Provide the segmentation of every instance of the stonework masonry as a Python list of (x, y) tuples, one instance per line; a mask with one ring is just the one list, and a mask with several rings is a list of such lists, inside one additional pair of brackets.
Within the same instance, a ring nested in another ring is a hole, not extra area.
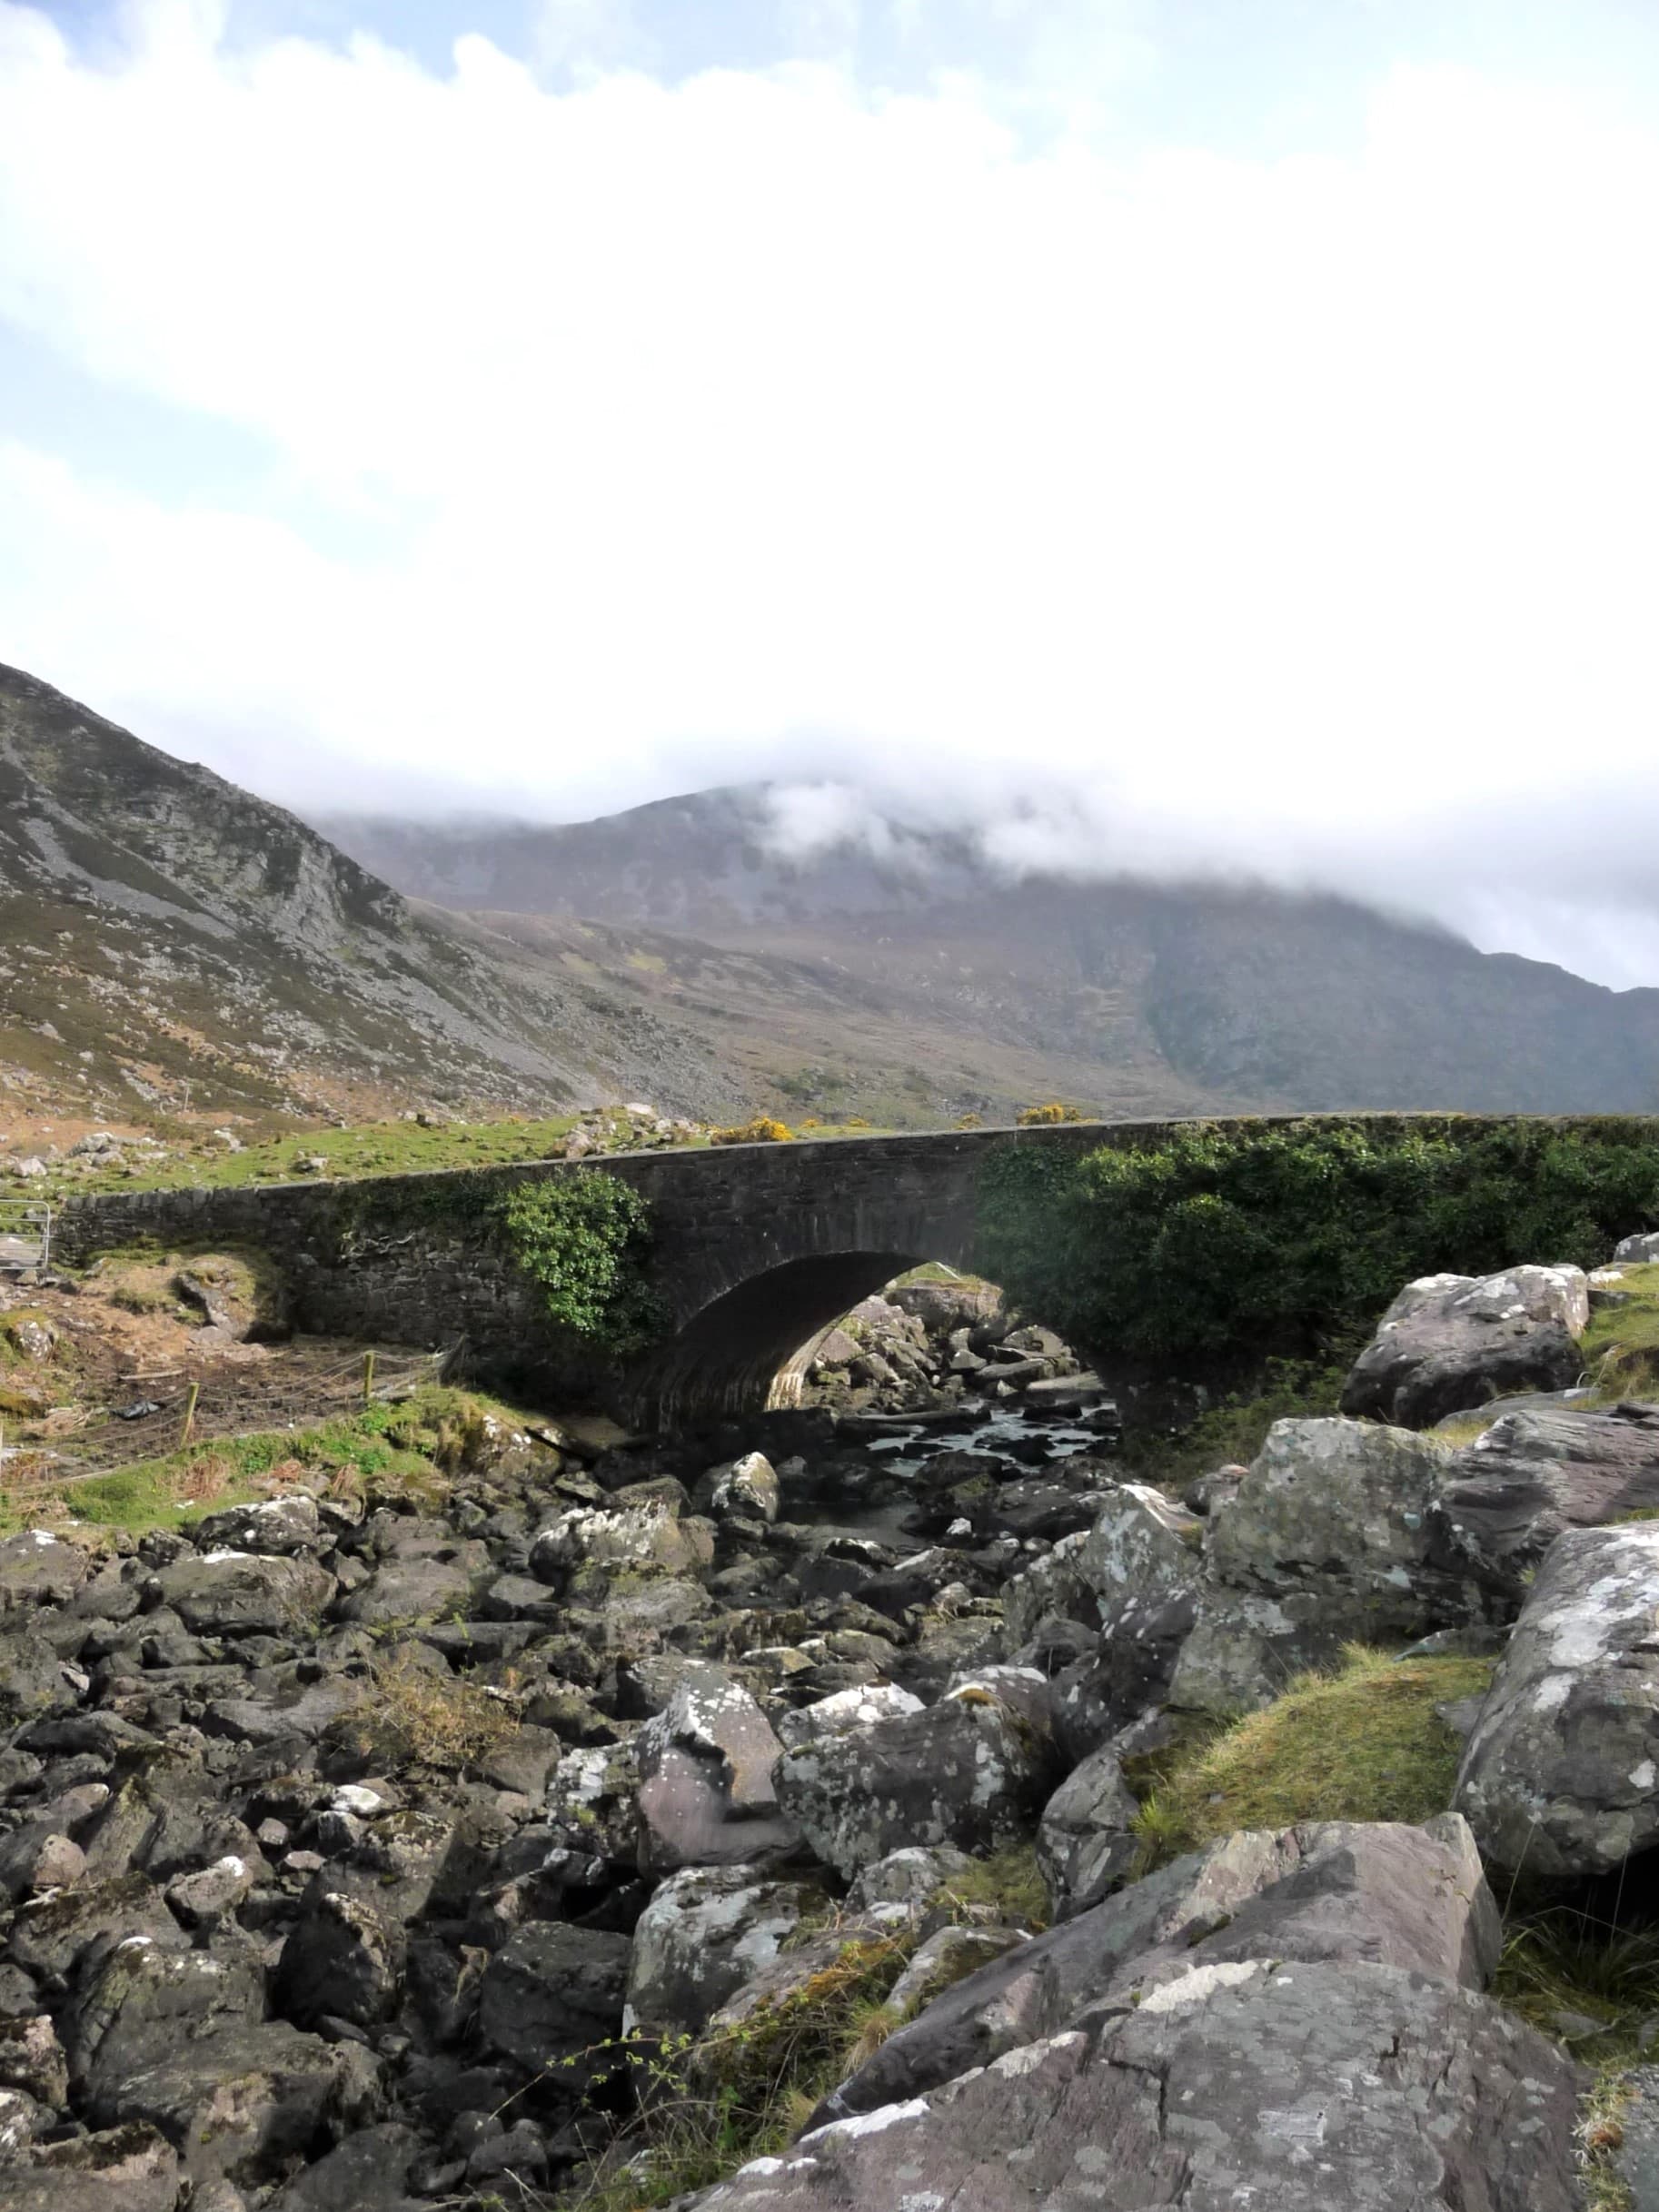
[[(929, 1260), (964, 1268), (973, 1258), (978, 1175), (988, 1156), (1010, 1146), (1078, 1152), (1157, 1139), (1187, 1124), (1144, 1121), (812, 1141), (671, 1151), (355, 1180), (95, 1195), (65, 1205), (55, 1241), (65, 1262), (84, 1265), (100, 1253), (144, 1244), (178, 1252), (241, 1245), (267, 1253), (288, 1289), (293, 1323), (306, 1332), (436, 1348), (463, 1343), (466, 1370), (480, 1380), (551, 1401), (572, 1393), (608, 1401), (636, 1421), (688, 1419), (783, 1402), (813, 1340), (842, 1312), (905, 1268)], [(490, 1220), (490, 1202), (513, 1184), (599, 1171), (629, 1181), (650, 1203), (653, 1235), (651, 1277), (674, 1324), (663, 1345), (628, 1375), (611, 1372), (581, 1346), (561, 1341)], [(1212, 1125), (1238, 1130), (1293, 1126), (1300, 1116)]]

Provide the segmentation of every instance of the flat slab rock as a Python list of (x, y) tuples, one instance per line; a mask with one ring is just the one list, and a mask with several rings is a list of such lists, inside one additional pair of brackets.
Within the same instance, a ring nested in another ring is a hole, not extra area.
[(1580, 2075), (1556, 2047), (1488, 1999), (1440, 1979), (1381, 1964), (1277, 1964), (1257, 1960), (1193, 1969), (1092, 2032), (1080, 2028), (1017, 2049), (934, 2093), (811, 2131), (781, 2157), (758, 2160), (694, 2202), (710, 2212), (1580, 2212), (1573, 2133)]

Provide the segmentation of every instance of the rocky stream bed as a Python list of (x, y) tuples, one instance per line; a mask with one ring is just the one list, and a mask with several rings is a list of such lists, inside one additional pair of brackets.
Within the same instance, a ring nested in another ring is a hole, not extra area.
[[(1054, 1339), (1013, 1331), (976, 1290), (924, 1285), (825, 1347), (804, 1408), (724, 1435), (598, 1445), (481, 1420), (441, 1485), (382, 1497), (293, 1479), (268, 1496), (138, 1535), (25, 1529), (0, 1547), (0, 2204), (37, 2212), (407, 2212), (420, 2207), (710, 2205), (726, 2212), (1538, 2212), (1641, 2204), (1642, 2075), (1622, 2080), (1617, 2126), (1572, 2047), (1488, 1995), (1515, 1884), (1624, 1877), (1634, 1901), (1659, 1834), (1659, 1525), (1626, 1518), (1659, 1505), (1659, 1405), (1592, 1401), (1562, 1387), (1593, 1296), (1619, 1297), (1619, 1275), (1545, 1267), (1413, 1286), (1354, 1374), (1350, 1415), (1277, 1423), (1252, 1468), (1211, 1471), (1177, 1497), (1121, 1478), (1111, 1405)], [(1481, 1687), (1435, 1721), (1465, 1740), (1455, 1783), (1425, 1818), (1245, 1828), (1160, 1855), (1141, 1803), (1148, 1761), (1255, 1710), (1357, 1642), (1395, 1654), (1373, 1668), (1475, 1667)], [(1405, 1424), (1484, 1405), (1496, 1374), (1517, 1396), (1447, 1435)]]

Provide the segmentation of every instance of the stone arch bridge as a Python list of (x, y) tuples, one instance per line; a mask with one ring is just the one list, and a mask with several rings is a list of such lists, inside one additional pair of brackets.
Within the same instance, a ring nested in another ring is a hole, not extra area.
[[(465, 1340), (470, 1370), (481, 1379), (551, 1400), (573, 1391), (604, 1397), (639, 1425), (693, 1423), (788, 1402), (817, 1338), (841, 1313), (899, 1273), (929, 1260), (965, 1269), (973, 1263), (979, 1174), (990, 1156), (1011, 1146), (1079, 1153), (1109, 1145), (1150, 1144), (1190, 1124), (1137, 1121), (689, 1149), (343, 1182), (105, 1195), (69, 1202), (59, 1219), (58, 1251), (74, 1264), (105, 1250), (154, 1241), (174, 1249), (243, 1244), (268, 1252), (291, 1289), (293, 1319), (303, 1330), (435, 1346)], [(599, 1171), (626, 1180), (649, 1202), (653, 1235), (650, 1275), (672, 1323), (660, 1347), (621, 1377), (556, 1344), (534, 1285), (520, 1274), (487, 1220), (491, 1200), (517, 1183)], [(1286, 1116), (1208, 1126), (1258, 1130), (1316, 1117)]]

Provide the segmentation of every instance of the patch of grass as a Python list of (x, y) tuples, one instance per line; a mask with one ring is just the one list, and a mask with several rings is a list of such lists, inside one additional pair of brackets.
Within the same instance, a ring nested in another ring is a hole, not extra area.
[(919, 1929), (852, 1943), (800, 1986), (729, 2028), (640, 2054), (641, 2109), (596, 2162), (588, 2179), (559, 2202), (561, 2212), (646, 2212), (721, 2180), (752, 2158), (782, 2152), (819, 2100), (873, 2053), (899, 2022), (886, 1998), (920, 1942)]
[(1317, 1820), (1420, 1822), (1448, 1808), (1461, 1748), (1457, 1737), (1435, 1711), (1437, 1704), (1485, 1693), (1494, 1671), (1491, 1661), (1453, 1657), (1400, 1662), (1376, 1650), (1351, 1645), (1338, 1672), (1304, 1674), (1270, 1706), (1210, 1735), (1197, 1734), (1173, 1750), (1136, 1823), (1144, 1852), (1144, 1871), (1237, 1830), (1269, 1830)]
[(520, 1426), (523, 1417), (496, 1400), (433, 1384), (400, 1402), (377, 1402), (305, 1430), (283, 1429), (202, 1441), (161, 1456), (55, 1489), (48, 1463), (0, 1492), (0, 1533), (40, 1518), (139, 1533), (150, 1528), (182, 1525), (210, 1506), (228, 1505), (292, 1486), (360, 1497), (369, 1505), (404, 1503), (427, 1511), (442, 1510), (452, 1474), (481, 1463), (493, 1433)]
[(1038, 1865), (1034, 1846), (1028, 1843), (1011, 1846), (980, 1860), (946, 1882), (935, 1901), (954, 1909), (957, 1916), (971, 1921), (987, 1912), (1011, 1925), (1023, 1925), (1036, 1932), (1048, 1925), (1049, 1904), (1048, 1891)]
[(519, 1724), (511, 1705), (482, 1686), (419, 1663), (405, 1653), (397, 1652), (373, 1663), (360, 1700), (338, 1716), (330, 1731), (336, 1741), (348, 1743), (364, 1755), (397, 1765), (416, 1764), (455, 1772), (473, 1763), (512, 1733)]
[(1512, 1918), (1507, 1927), (1505, 1950), (1493, 1983), (1493, 1993), (1535, 2026), (1553, 2035), (1563, 2034), (1558, 2015), (1578, 2015), (1597, 2026), (1568, 2038), (1594, 2062), (1634, 2058), (1659, 2036), (1659, 1926), (1623, 1927), (1572, 1907), (1552, 1905)]
[(1659, 1398), (1659, 1264), (1627, 1268), (1617, 1288), (1624, 1294), (1625, 1303), (1598, 1306), (1592, 1314), (1582, 1341), (1586, 1373), (1594, 1388), (1594, 1402), (1605, 1404), (1626, 1399)]

